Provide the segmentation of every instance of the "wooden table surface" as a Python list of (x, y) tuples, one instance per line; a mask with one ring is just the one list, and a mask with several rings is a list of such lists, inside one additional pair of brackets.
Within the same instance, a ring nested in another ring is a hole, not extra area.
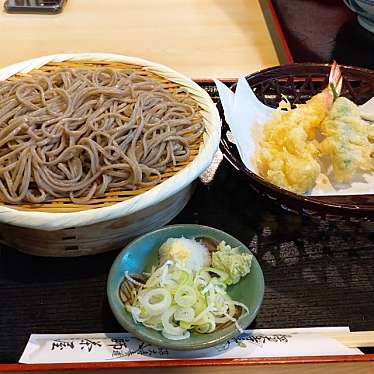
[(278, 59), (257, 0), (120, 0), (69, 0), (62, 14), (54, 15), (7, 14), (3, 9), (4, 0), (0, 0), (0, 43), (2, 50), (0, 57), (0, 67), (34, 57), (57, 53), (90, 52), (108, 52), (140, 57), (167, 65), (195, 79), (210, 78), (234, 78), (260, 69), (278, 64)]

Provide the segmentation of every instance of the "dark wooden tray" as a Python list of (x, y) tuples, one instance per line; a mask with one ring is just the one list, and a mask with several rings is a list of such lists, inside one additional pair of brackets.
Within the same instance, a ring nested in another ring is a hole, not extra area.
[[(360, 222), (314, 220), (287, 212), (250, 189), (245, 177), (238, 173), (227, 161), (223, 159), (211, 183), (199, 183), (191, 202), (171, 223), (196, 223), (217, 227), (236, 237), (251, 248), (260, 262), (264, 272), (266, 287), (264, 302), (259, 314), (250, 328), (275, 328), (349, 325), (352, 331), (374, 330), (374, 275), (373, 224)], [(340, 372), (347, 370), (369, 369), (374, 363), (374, 349), (365, 349), (366, 355), (359, 356), (303, 357), (229, 360), (188, 360), (118, 363), (22, 365), (17, 362), (31, 333), (71, 333), (118, 332), (122, 331), (110, 311), (105, 292), (107, 275), (117, 253), (113, 252), (100, 255), (70, 259), (64, 258), (41, 258), (23, 254), (10, 248), (2, 247), (0, 251), (0, 296), (3, 304), (0, 310), (0, 372), (53, 371), (100, 372), (104, 369), (108, 372), (119, 371), (126, 368), (126, 373), (164, 373), (166, 367), (169, 373), (225, 373), (229, 371), (240, 373), (278, 373), (285, 369), (289, 373), (305, 370), (326, 370)], [(218, 99), (216, 90), (212, 82), (201, 82), (214, 100)]]

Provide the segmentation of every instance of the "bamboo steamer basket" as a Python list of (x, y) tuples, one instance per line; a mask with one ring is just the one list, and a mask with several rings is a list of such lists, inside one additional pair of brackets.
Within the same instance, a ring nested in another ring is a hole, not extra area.
[(42, 256), (69, 257), (95, 254), (121, 248), (134, 237), (163, 226), (176, 216), (188, 202), (195, 187), (195, 180), (211, 163), (220, 141), (220, 121), (218, 111), (208, 94), (190, 79), (165, 66), (137, 58), (112, 54), (89, 53), (85, 54), (62, 54), (47, 56), (26, 61), (0, 69), (0, 80), (17, 79), (37, 73), (51, 71), (63, 67), (79, 67), (90, 68), (107, 67), (133, 69), (139, 74), (158, 80), (164, 88), (170, 90), (180, 87), (186, 88), (197, 104), (205, 126), (205, 131), (202, 137), (192, 145), (190, 159), (167, 169), (162, 175), (161, 183), (150, 188), (142, 188), (134, 191), (124, 190), (109, 191), (102, 197), (96, 198), (89, 204), (76, 204), (67, 199), (61, 198), (38, 204), (15, 205), (0, 203), (0, 243), (30, 254)]

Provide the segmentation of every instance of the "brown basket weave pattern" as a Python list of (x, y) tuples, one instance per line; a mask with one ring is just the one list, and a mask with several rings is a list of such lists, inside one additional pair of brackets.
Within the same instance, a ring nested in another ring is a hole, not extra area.
[[(26, 204), (14, 205), (6, 203), (0, 203), (0, 204), (14, 209), (26, 211), (34, 211), (55, 213), (72, 212), (99, 208), (109, 206), (127, 200), (144, 192), (152, 188), (151, 186), (134, 190), (112, 189), (108, 191), (102, 196), (94, 198), (87, 204), (80, 204), (72, 203), (70, 199), (66, 198), (57, 198), (38, 204)], [(176, 83), (172, 82), (145, 69), (141, 66), (128, 64), (119, 62), (94, 61), (81, 61), (50, 62), (38, 69), (33, 70), (27, 74), (17, 74), (8, 79), (13, 80), (17, 80), (35, 74), (39, 74), (43, 72), (50, 72), (64, 67), (92, 69), (103, 67), (107, 67), (121, 69), (131, 69), (135, 71), (140, 75), (151, 78), (159, 82), (168, 91), (172, 92), (181, 87)], [(202, 137), (192, 145), (190, 149), (191, 153), (190, 157), (187, 161), (179, 162), (174, 166), (168, 167), (161, 175), (161, 179), (160, 183), (174, 175), (192, 161), (198, 153), (200, 145), (202, 141)]]

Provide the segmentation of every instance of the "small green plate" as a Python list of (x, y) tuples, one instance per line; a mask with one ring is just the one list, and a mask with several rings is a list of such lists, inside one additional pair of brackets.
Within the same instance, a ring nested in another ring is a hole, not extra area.
[[(107, 293), (110, 306), (116, 318), (123, 328), (145, 342), (158, 346), (176, 350), (194, 350), (207, 348), (218, 344), (239, 334), (234, 324), (209, 334), (192, 333), (188, 339), (176, 341), (167, 339), (160, 333), (139, 323), (135, 323), (130, 313), (127, 312), (119, 296), (120, 285), (124, 278), (125, 270), (132, 274), (150, 270), (153, 264), (158, 264), (158, 248), (169, 238), (178, 238), (182, 236), (186, 238), (203, 237), (212, 238), (219, 242), (223, 240), (230, 246), (246, 248), (241, 242), (226, 233), (214, 228), (198, 225), (186, 224), (168, 226), (146, 234), (133, 241), (124, 248), (117, 257), (112, 266), (109, 275), (107, 285)], [(262, 303), (264, 292), (264, 280), (262, 271), (257, 260), (253, 257), (250, 273), (228, 289), (228, 293), (234, 300), (239, 301), (248, 307), (249, 313), (240, 318), (238, 322), (244, 330), (255, 318)]]

